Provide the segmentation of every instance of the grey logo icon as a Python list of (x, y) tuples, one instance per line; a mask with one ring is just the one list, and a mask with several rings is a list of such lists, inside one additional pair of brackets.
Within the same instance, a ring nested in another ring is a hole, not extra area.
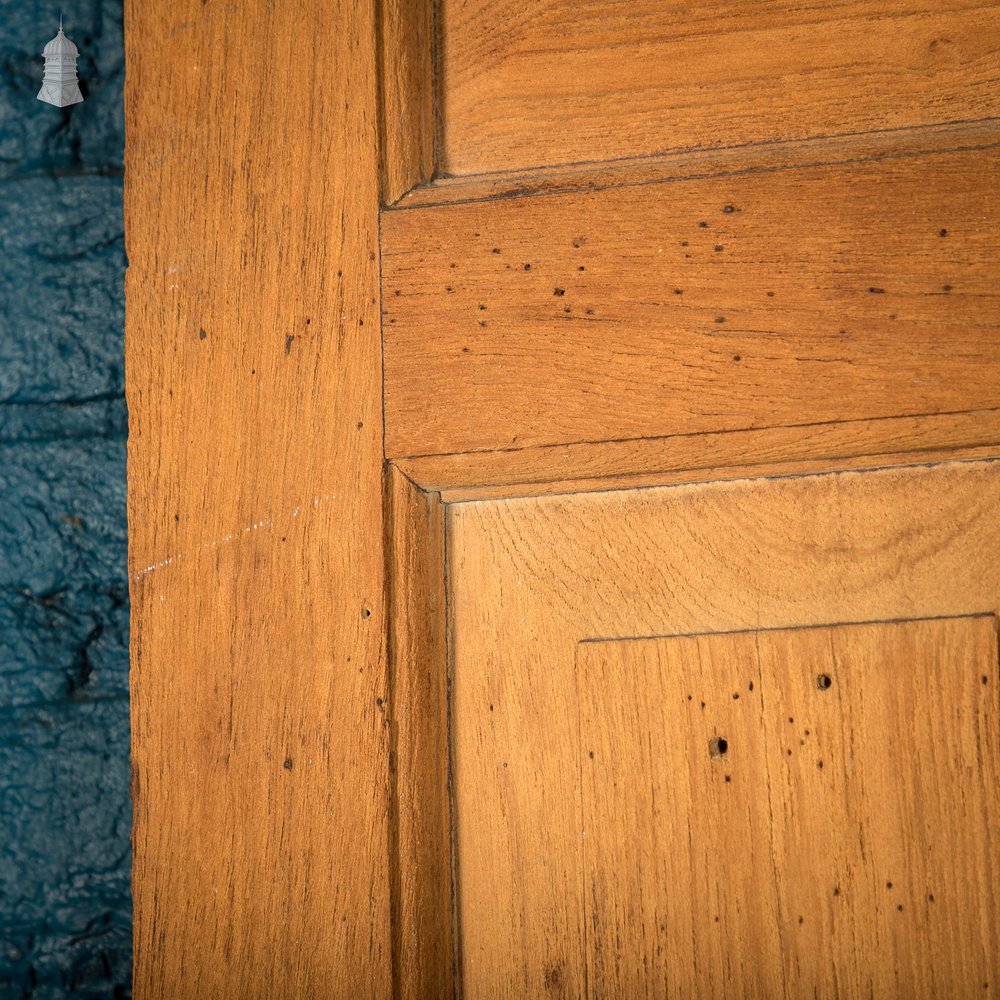
[(79, 53), (75, 44), (65, 36), (60, 18), (60, 27), (57, 35), (45, 45), (43, 52), (45, 63), (43, 82), (36, 99), (59, 107), (64, 107), (84, 101), (79, 87), (76, 62)]

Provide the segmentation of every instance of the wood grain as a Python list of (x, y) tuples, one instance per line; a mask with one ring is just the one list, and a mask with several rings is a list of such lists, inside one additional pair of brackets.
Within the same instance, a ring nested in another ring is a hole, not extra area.
[(374, 16), (368, 6), (349, 3), (255, 4), (233, 10), (197, 0), (152, 4), (129, 1), (127, 15), (127, 381), (130, 416), (129, 463), (133, 760), (135, 779), (134, 875), (135, 995), (139, 998), (383, 997), (390, 993), (389, 732), (385, 716), (386, 670), (378, 283), (378, 153)]
[(782, 996), (978, 997), (996, 973), (997, 914), (990, 886), (1000, 863), (1000, 729), (995, 690), (980, 679), (997, 677), (997, 618), (988, 616), (580, 644), (577, 659), (580, 693), (588, 995), (642, 997), (713, 995)]
[(453, 938), (451, 814), (449, 796), (440, 794), (449, 782), (448, 750), (444, 508), (436, 495), (419, 490), (399, 470), (389, 467), (387, 477), (390, 569), (390, 702), (394, 791), (392, 835), (395, 996), (402, 998), (451, 997), (453, 992)]
[(800, 140), (784, 140), (763, 144), (741, 144), (713, 149), (680, 151), (635, 159), (591, 162), (472, 175), (438, 175), (408, 192), (391, 207), (398, 210), (494, 199), (599, 190), (603, 188), (652, 184), (684, 179), (698, 179), (792, 166), (816, 166), (919, 155), (939, 149), (972, 150), (997, 145), (999, 118), (992, 118), (900, 129), (882, 129), (846, 136), (823, 136)]
[(442, 173), (484, 173), (546, 165), (646, 156), (666, 151), (837, 134), (982, 117), (996, 112), (996, 67), (1000, 52), (1000, 19), (996, 5), (972, 0), (890, 0), (845, 0), (834, 5), (815, 0), (794, 5), (776, 0), (747, 5), (736, 0), (719, 0), (696, 7), (673, 0), (641, 0), (612, 4), (598, 0), (442, 0), (441, 11)]
[[(981, 997), (995, 991), (1000, 965), (996, 947), (1000, 924), (993, 887), (1000, 865), (997, 811), (1000, 806), (1000, 704), (998, 700), (997, 617), (993, 615), (760, 634), (760, 657), (767, 728), (765, 743), (772, 762), (784, 754), (784, 766), (771, 768), (775, 860), (782, 894), (784, 967), (789, 996), (800, 995), (806, 983), (818, 983), (820, 995), (928, 996)], [(832, 686), (822, 691), (816, 682), (827, 671)], [(789, 738), (789, 728), (801, 733), (798, 747)]]
[(998, 311), (1000, 206), (985, 193), (1000, 187), (1000, 151), (994, 148), (598, 191), (390, 212), (383, 215), (386, 448), (391, 457), (515, 448), (991, 408), (1000, 405)]
[[(582, 678), (575, 655), (579, 641), (807, 628), (996, 613), (1000, 605), (997, 512), (1000, 507), (1000, 462), (983, 461), (910, 468), (448, 505), (448, 575), (454, 682), (452, 716), (464, 996), (469, 997), (584, 995), (588, 948), (584, 867), (582, 763), (590, 763), (581, 735)], [(879, 654), (839, 662), (846, 684), (838, 705), (860, 684), (844, 724), (878, 728), (882, 702), (898, 689), (891, 717), (908, 723), (898, 735), (939, 741), (917, 755), (950, 773), (996, 733), (998, 671), (983, 670), (982, 710), (992, 713), (988, 730), (971, 721), (972, 692), (949, 682), (969, 647), (934, 641), (930, 660), (909, 644), (912, 676), (878, 677)], [(920, 864), (939, 864), (933, 859), (872, 854), (870, 864), (899, 866), (905, 874), (885, 874), (907, 894), (894, 901), (917, 911), (902, 918), (922, 921)], [(788, 712), (831, 762), (842, 761), (836, 718), (796, 703)], [(977, 915), (1000, 858), (966, 853), (964, 883), (977, 902), (963, 919)], [(817, 835), (826, 816), (795, 817), (778, 811), (773, 819), (788, 852)], [(717, 707), (742, 689), (730, 685), (723, 665), (715, 655), (699, 700)], [(970, 803), (981, 793), (995, 810), (1000, 797), (995, 778), (984, 770), (982, 785), (961, 779), (953, 793)], [(949, 909), (937, 912), (942, 940), (960, 932), (957, 886), (949, 885)], [(813, 645), (771, 655), (775, 677), (801, 668)], [(627, 705), (637, 682), (618, 678), (619, 689), (604, 700), (611, 726), (616, 698)], [(887, 817), (905, 815), (891, 787), (880, 801)], [(800, 796), (807, 774), (790, 778), (780, 795)], [(995, 947), (970, 965), (994, 962), (990, 983), (999, 975)], [(871, 869), (854, 869), (852, 891), (860, 892)], [(917, 796), (908, 769), (896, 789)], [(969, 944), (997, 939), (988, 925)], [(800, 696), (780, 678), (789, 705)], [(942, 809), (951, 810), (951, 792), (941, 798)], [(599, 725), (594, 707), (587, 726)]]
[(378, 0), (378, 41), (380, 93), (381, 195), (383, 203), (391, 204), (416, 185), (428, 181), (435, 170), (435, 127), (433, 61), (433, 13), (431, 0)]
[(999, 409), (960, 413), (809, 425), (496, 451), (427, 456), (397, 460), (397, 466), (424, 489), (438, 491), (445, 502), (619, 489), (719, 480), (917, 464), (996, 456), (1000, 451), (1000, 413)]
[[(587, 997), (651, 998), (737, 995), (764, 1000), (785, 995), (778, 902), (770, 889), (775, 876), (770, 840), (767, 755), (758, 752), (760, 717), (750, 702), (733, 702), (731, 691), (746, 691), (748, 677), (761, 685), (751, 637), (746, 634), (635, 643), (580, 644), (576, 663), (579, 671), (582, 874), (586, 933)], [(712, 702), (710, 713), (685, 697), (693, 691)], [(726, 739), (724, 756), (716, 748), (718, 739)]]

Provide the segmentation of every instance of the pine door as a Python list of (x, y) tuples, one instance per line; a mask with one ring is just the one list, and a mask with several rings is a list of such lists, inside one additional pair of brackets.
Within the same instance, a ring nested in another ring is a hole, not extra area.
[(1000, 989), (1000, 662), (1000, 152), (997, 8), (970, 2), (829, 3), (516, 0), (257, 5), (237, 15), (202, 0), (157, 11), (130, 4), (129, 341), (137, 995), (148, 997), (982, 997)]

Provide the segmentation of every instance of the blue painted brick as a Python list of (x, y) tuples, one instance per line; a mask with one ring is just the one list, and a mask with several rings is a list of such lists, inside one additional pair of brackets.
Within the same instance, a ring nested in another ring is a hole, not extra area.
[(87, 176), (20, 178), (3, 183), (0, 204), (0, 372), (0, 401), (16, 404), (83, 401), (123, 394), (123, 304), (121, 284), (124, 265), (121, 177)]
[(5, 915), (0, 930), (0, 997), (128, 996), (131, 960), (128, 847), (131, 812), (128, 793), (128, 771), (119, 764), (128, 757), (128, 703), (120, 697), (80, 704), (60, 703), (15, 714), (0, 711), (0, 910)]
[(127, 693), (127, 581), (122, 557), (125, 549), (124, 441), (100, 438), (62, 443), (0, 445), (0, 594), (0, 710), (62, 699), (79, 700)]
[[(0, 1000), (129, 997), (131, 990), (131, 941), (127, 579), (125, 559), (125, 438), (127, 426), (123, 389), (123, 283), (125, 262), (122, 219), (123, 79), (122, 9), (120, 0), (82, 0), (76, 5), (0, 0), (0, 344)], [(80, 48), (79, 70), (87, 100), (66, 110), (36, 101), (42, 71), (41, 48), (57, 27), (61, 7), (68, 34)]]

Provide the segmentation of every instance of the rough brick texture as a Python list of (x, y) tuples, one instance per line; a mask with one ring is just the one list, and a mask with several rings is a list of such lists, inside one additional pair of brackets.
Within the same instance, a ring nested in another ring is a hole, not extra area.
[(0, 998), (129, 997), (131, 973), (130, 833), (125, 465), (126, 416), (123, 395), (123, 286), (125, 265), (122, 216), (123, 54), (121, 0), (86, 0), (64, 9), (66, 34), (80, 47), (79, 69), (86, 101), (63, 110), (36, 101), (42, 73), (41, 48), (58, 27), (59, 5), (0, 0), (0, 355)]

